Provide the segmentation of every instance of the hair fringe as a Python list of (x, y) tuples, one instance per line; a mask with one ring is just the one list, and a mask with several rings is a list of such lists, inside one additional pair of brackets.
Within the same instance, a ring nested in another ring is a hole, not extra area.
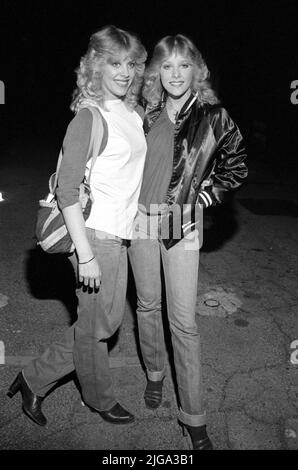
[(204, 60), (200, 52), (191, 40), (183, 35), (179, 34), (175, 36), (167, 36), (161, 39), (155, 46), (151, 60), (146, 70), (144, 78), (144, 84), (142, 92), (143, 97), (147, 102), (149, 107), (154, 106), (161, 101), (164, 90), (160, 78), (160, 69), (161, 65), (172, 53), (176, 51), (183, 55), (189, 56), (193, 62), (194, 72), (193, 79), (191, 87), (193, 92), (198, 94), (197, 100), (203, 104), (216, 104), (220, 102), (209, 81), (210, 73)]

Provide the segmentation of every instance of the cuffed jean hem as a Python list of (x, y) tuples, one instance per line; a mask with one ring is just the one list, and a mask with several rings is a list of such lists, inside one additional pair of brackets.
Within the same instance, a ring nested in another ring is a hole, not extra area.
[(148, 380), (153, 381), (161, 381), (165, 376), (165, 369), (161, 371), (151, 371), (147, 369), (147, 374)]
[(192, 415), (185, 413), (180, 407), (178, 414), (178, 418), (180, 422), (186, 425), (198, 427), (196, 426), (202, 426), (206, 424), (206, 411), (202, 414), (198, 415)]

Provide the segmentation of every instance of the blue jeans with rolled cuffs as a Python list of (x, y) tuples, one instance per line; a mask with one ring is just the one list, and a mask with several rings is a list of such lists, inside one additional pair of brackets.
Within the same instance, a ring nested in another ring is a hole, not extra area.
[(197, 295), (199, 259), (199, 246), (193, 241), (198, 232), (192, 232), (167, 251), (159, 239), (160, 225), (160, 215), (148, 216), (139, 212), (136, 223), (137, 231), (128, 250), (129, 257), (135, 280), (137, 292), (137, 316), (141, 351), (146, 368), (148, 379), (155, 381), (161, 380), (165, 374), (165, 345), (161, 309), (162, 294), (161, 289), (161, 266), (164, 272), (168, 318), (174, 355), (174, 362), (177, 379), (180, 404), (179, 415), (179, 420), (185, 424), (195, 426), (205, 425), (206, 417), (202, 404), (202, 384), (200, 346), (200, 337), (195, 317), (195, 310)]
[[(52, 344), (41, 356), (34, 360), (24, 369), (23, 374), (32, 391), (39, 396), (44, 396), (58, 380), (75, 369), (82, 389), (83, 398), (86, 404), (99, 410), (107, 410), (116, 404), (110, 372), (107, 344), (106, 340), (112, 336), (121, 324), (124, 314), (127, 283), (127, 250), (126, 241), (118, 237), (96, 230), (87, 228), (87, 234), (94, 254), (97, 258), (102, 272), (101, 285), (98, 292), (94, 291), (89, 292), (83, 287), (77, 288), (78, 306), (78, 319), (66, 332), (62, 339)], [(72, 261), (77, 272), (76, 258), (73, 254)]]

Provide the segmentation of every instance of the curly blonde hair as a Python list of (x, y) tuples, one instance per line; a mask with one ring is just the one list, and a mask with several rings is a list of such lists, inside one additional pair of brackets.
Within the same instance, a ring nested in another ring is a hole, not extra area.
[(124, 99), (128, 107), (132, 109), (138, 104), (139, 96), (143, 82), (143, 78), (147, 56), (146, 50), (136, 35), (124, 30), (120, 29), (113, 25), (108, 25), (99, 30), (91, 36), (86, 54), (81, 58), (79, 67), (75, 71), (77, 75), (77, 87), (72, 94), (71, 110), (76, 113), (80, 107), (80, 103), (87, 99), (95, 102), (104, 107), (104, 96), (102, 86), (102, 66), (106, 63), (108, 58), (124, 51), (128, 53), (131, 58), (136, 64), (136, 72), (131, 85)]
[(178, 34), (174, 36), (167, 36), (161, 39), (155, 46), (151, 60), (145, 72), (143, 92), (142, 93), (149, 106), (153, 106), (157, 104), (161, 101), (164, 90), (160, 78), (160, 71), (162, 63), (170, 57), (174, 53), (178, 53), (185, 57), (189, 58), (192, 62), (193, 66), (193, 78), (191, 86), (193, 92), (197, 94), (197, 100), (201, 103), (217, 104), (219, 101), (208, 80), (210, 75), (208, 68), (200, 52), (191, 40), (182, 34)]

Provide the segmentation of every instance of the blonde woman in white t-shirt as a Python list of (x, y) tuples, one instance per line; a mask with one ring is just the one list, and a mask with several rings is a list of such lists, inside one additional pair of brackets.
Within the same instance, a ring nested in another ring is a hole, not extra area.
[[(120, 405), (114, 395), (110, 373), (106, 340), (112, 336), (121, 324), (124, 310), (127, 280), (127, 242), (132, 236), (132, 224), (136, 214), (146, 152), (146, 143), (142, 127), (142, 119), (138, 113), (137, 101), (142, 82), (145, 62), (147, 55), (146, 50), (135, 35), (114, 26), (106, 26), (91, 36), (87, 52), (81, 59), (77, 74), (77, 88), (74, 94), (71, 108), (76, 114), (67, 129), (63, 144), (64, 153), (58, 181), (57, 198), (75, 248), (72, 258), (78, 277), (78, 320), (67, 330), (63, 339), (54, 343), (39, 357), (26, 366), (18, 375), (10, 387), (8, 394), (12, 398), (19, 390), (22, 395), (22, 409), (37, 425), (44, 426), (47, 422), (41, 408), (42, 402), (46, 394), (58, 380), (75, 370), (79, 380), (85, 404), (107, 421), (118, 424), (126, 424), (134, 421), (134, 416)], [(89, 218), (84, 221), (79, 198), (79, 186), (90, 167), (87, 160), (92, 124), (92, 113), (86, 106), (98, 107), (102, 118), (98, 137), (106, 141), (104, 149), (96, 161), (90, 181), (91, 189), (94, 200)]]

